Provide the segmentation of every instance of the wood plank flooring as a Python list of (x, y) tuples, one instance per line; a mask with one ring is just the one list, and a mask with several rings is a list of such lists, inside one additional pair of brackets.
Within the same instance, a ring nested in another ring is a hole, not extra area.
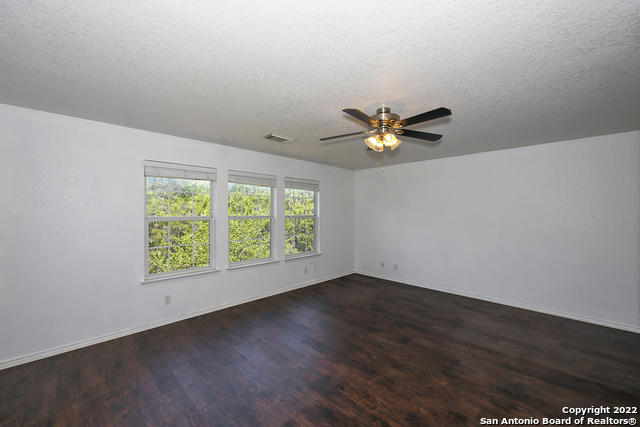
[[(479, 426), (482, 421), (507, 418), (537, 419), (543, 426), (543, 418), (567, 419), (561, 408), (640, 407), (640, 335), (354, 274), (324, 283), (198, 317), (24, 365), (0, 371), (0, 426), (166, 426)], [(638, 420), (638, 413), (623, 417)], [(620, 414), (594, 416), (620, 418)]]

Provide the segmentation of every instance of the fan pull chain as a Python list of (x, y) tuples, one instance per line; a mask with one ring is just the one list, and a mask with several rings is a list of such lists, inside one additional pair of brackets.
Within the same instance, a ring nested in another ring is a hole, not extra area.
[[(383, 172), (385, 171), (384, 164), (384, 151), (380, 152), (378, 152), (378, 159), (377, 166), (380, 166), (380, 163), (382, 163), (382, 166), (381, 171)], [(382, 162), (380, 162), (380, 157), (382, 157)]]

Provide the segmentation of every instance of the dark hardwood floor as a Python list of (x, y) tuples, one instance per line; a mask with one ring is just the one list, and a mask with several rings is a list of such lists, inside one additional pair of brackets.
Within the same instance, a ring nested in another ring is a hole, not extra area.
[[(522, 418), (532, 420), (577, 418), (562, 412), (562, 408), (640, 407), (640, 335), (358, 275), (351, 275), (328, 282), (194, 318), (39, 361), (0, 371), (0, 426), (146, 426), (176, 425), (181, 426), (477, 426), (484, 419)], [(602, 414), (596, 418), (639, 418), (639, 414)]]

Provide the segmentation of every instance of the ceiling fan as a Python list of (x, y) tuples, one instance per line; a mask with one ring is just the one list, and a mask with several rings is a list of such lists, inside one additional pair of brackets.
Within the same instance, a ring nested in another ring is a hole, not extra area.
[(362, 134), (373, 134), (364, 141), (368, 148), (377, 152), (383, 151), (385, 146), (390, 147), (392, 151), (402, 142), (396, 137), (399, 135), (434, 142), (442, 138), (442, 135), (410, 130), (404, 128), (411, 125), (448, 116), (452, 114), (450, 110), (443, 107), (439, 108), (401, 120), (399, 115), (391, 113), (388, 107), (377, 108), (377, 113), (371, 117), (357, 109), (343, 109), (344, 112), (367, 124), (373, 129), (370, 130), (322, 138), (319, 141), (324, 141)]

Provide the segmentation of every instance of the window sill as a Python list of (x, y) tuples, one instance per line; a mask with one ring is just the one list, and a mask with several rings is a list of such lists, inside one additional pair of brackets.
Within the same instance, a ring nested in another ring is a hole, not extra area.
[(189, 279), (208, 274), (215, 273), (220, 271), (219, 269), (211, 268), (201, 270), (186, 272), (170, 274), (159, 276), (148, 277), (141, 281), (142, 286), (148, 286), (160, 284), (164, 282), (176, 280), (182, 280)]
[(266, 258), (264, 259), (239, 262), (238, 262), (228, 266), (226, 270), (234, 270), (242, 268), (270, 264), (277, 263), (281, 262), (279, 260), (272, 258)]
[(303, 253), (288, 255), (285, 256), (285, 261), (296, 260), (296, 259), (305, 258), (322, 255), (322, 252), (305, 252), (307, 253)]

